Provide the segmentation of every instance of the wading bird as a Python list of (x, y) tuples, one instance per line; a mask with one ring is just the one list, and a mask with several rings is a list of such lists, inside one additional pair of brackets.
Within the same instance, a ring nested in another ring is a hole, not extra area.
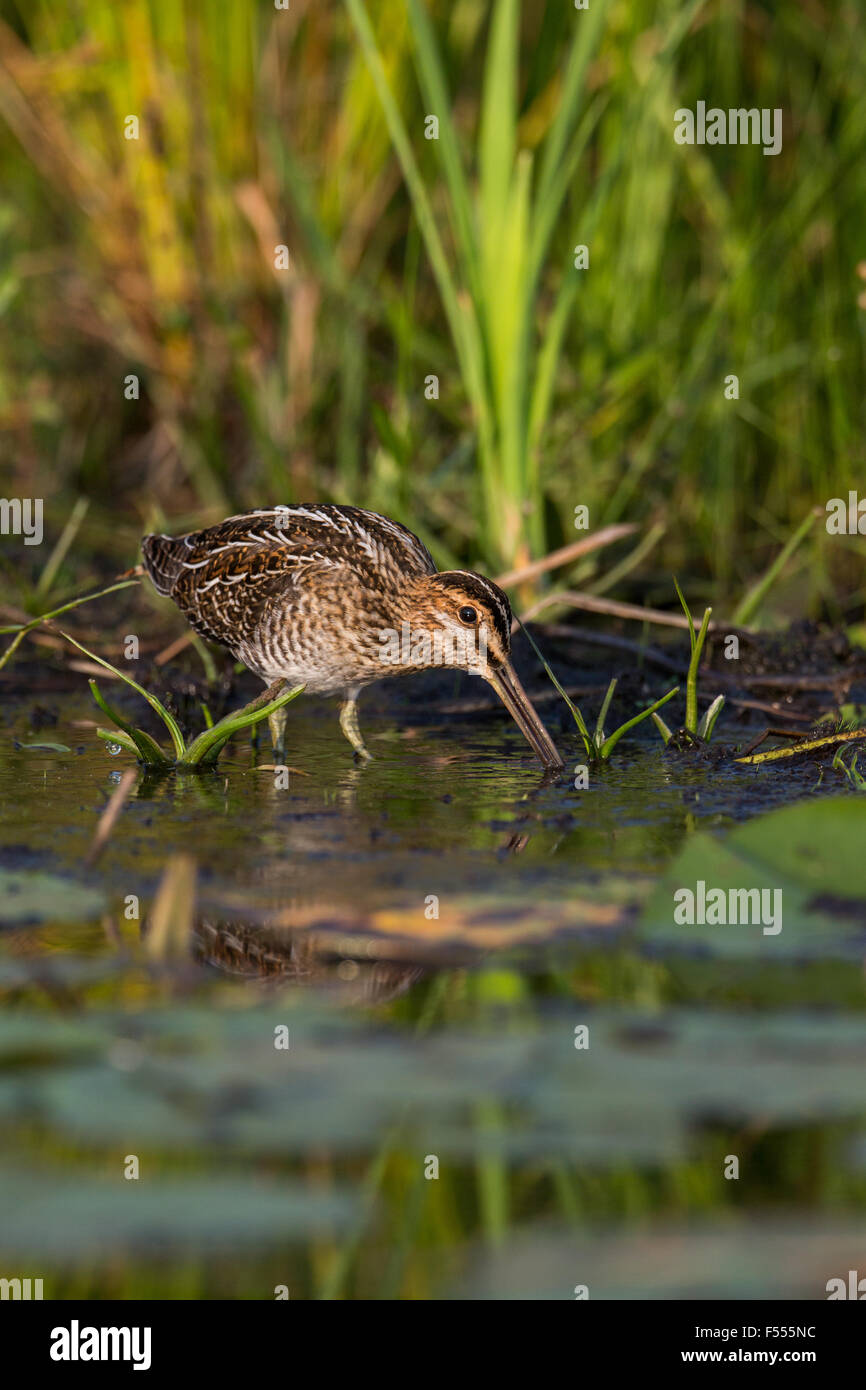
[[(377, 514), (354, 507), (321, 504), (275, 507), (231, 517), (212, 527), (176, 537), (151, 533), (141, 542), (145, 568), (160, 595), (170, 596), (198, 633), (225, 646), (267, 684), (282, 679), (311, 693), (342, 696), (340, 726), (359, 758), (369, 758), (358, 725), (356, 700), (361, 689), (382, 677), (444, 665), (477, 673), (493, 687), (545, 767), (561, 767), (563, 762), (510, 664), (511, 609), (506, 595), (492, 581), (469, 571), (438, 571), (424, 544), (405, 527)], [(283, 709), (270, 718), (275, 747), (282, 747), (287, 713)]]

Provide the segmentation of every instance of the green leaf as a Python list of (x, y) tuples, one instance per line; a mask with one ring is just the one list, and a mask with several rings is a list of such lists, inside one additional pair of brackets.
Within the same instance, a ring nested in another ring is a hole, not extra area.
[(517, 71), (519, 8), (516, 0), (494, 0), (490, 33), (487, 46), (483, 80), (479, 149), (480, 191), (480, 210), (483, 252), (482, 257), (485, 291), (488, 306), (495, 302), (501, 241), (505, 226), (515, 160), (517, 109)]
[(261, 722), (296, 698), (305, 688), (300, 685), (285, 692), (276, 698), (263, 703), (267, 692), (242, 710), (226, 716), (216, 724), (202, 732), (188, 748), (183, 761), (184, 766), (192, 767), (197, 765), (206, 766), (215, 763), (220, 751), (231, 736), (240, 730)]
[(744, 597), (734, 613), (732, 623), (736, 626), (747, 626), (754, 618), (769, 591), (790, 557), (798, 548), (815, 524), (819, 513), (813, 510), (809, 512), (801, 523), (792, 534), (776, 558), (771, 564), (764, 575), (758, 580)]
[(97, 727), (96, 732), (97, 736), (107, 744), (116, 746), (132, 753), (141, 759), (142, 753), (135, 740), (126, 734), (118, 730), (109, 730)]
[(30, 924), (49, 921), (58, 922), (87, 921), (97, 917), (104, 907), (104, 895), (99, 891), (79, 884), (73, 880), (37, 871), (19, 871), (0, 869), (0, 925)]
[(460, 154), (460, 148), (451, 113), (451, 101), (445, 72), (437, 45), (427, 6), (419, 0), (409, 0), (410, 31), (414, 45), (419, 79), (429, 112), (437, 114), (439, 122), (439, 139), (435, 143), (440, 158), (449, 195), (449, 208), (457, 250), (462, 260), (465, 278), (476, 304), (480, 301), (480, 284), (476, 236), (469, 190)]
[(649, 707), (622, 725), (606, 739), (600, 751), (601, 758), (607, 759), (616, 744), (624, 734), (648, 717), (679, 693), (679, 687), (675, 687)]
[(139, 583), (138, 577), (116, 583), (101, 591), (77, 598), (49, 612), (44, 613), (26, 623), (0, 627), (0, 634), (15, 633), (15, 638), (0, 658), (0, 670), (6, 665), (23, 637), (30, 631), (47, 621), (82, 605)]
[(179, 761), (183, 758), (185, 746), (182, 734), (174, 718), (161, 702), (126, 674), (86, 648), (67, 633), (61, 632), (60, 634), (87, 657), (111, 672), (118, 678), (122, 680), (146, 699), (151, 706), (159, 715), (168, 729)]
[(108, 703), (101, 693), (95, 679), (90, 679), (89, 686), (94, 700), (103, 711), (123, 733), (125, 737), (118, 733), (113, 735), (108, 731), (97, 729), (97, 735), (108, 741), (116, 742), (129, 751), (134, 751), (146, 765), (160, 767), (171, 767), (171, 762), (164, 754), (153, 738), (144, 731), (134, 727)]
[(725, 702), (725, 696), (720, 694), (715, 698), (702, 717), (697, 731), (700, 737), (707, 741), (711, 738), (716, 722)]
[(88, 1176), (55, 1175), (50, 1182), (30, 1171), (6, 1168), (1, 1171), (4, 1196), (4, 1252), (22, 1259), (37, 1257), (75, 1262), (114, 1253), (146, 1258), (189, 1248), (234, 1251), (271, 1245), (343, 1227), (351, 1217), (354, 1201), (344, 1188), (315, 1191), (306, 1183), (280, 1176), (165, 1178), (141, 1182), (123, 1180), (118, 1163), (116, 1177), (96, 1180)]
[(698, 734), (697, 698), (697, 688), (698, 670), (712, 612), (712, 608), (706, 608), (698, 635), (695, 634), (694, 622), (690, 611), (676, 578), (674, 576), (674, 585), (688, 622), (688, 627), (691, 649), (691, 658), (687, 678), (685, 727), (691, 734)]
[(679, 584), (675, 575), (673, 580), (676, 591), (688, 623), (688, 628), (691, 652), (694, 654), (696, 640), (695, 635), (694, 621), (689, 608)]
[[(686, 952), (708, 952), (713, 955), (860, 959), (866, 915), (866, 805), (861, 798), (851, 796), (803, 802), (757, 818), (721, 837), (705, 832), (693, 835), (659, 882), (642, 917), (641, 938), (675, 945)], [(766, 890), (781, 893), (780, 899), (767, 898), (768, 907), (781, 904), (781, 929), (777, 934), (764, 933), (763, 924), (676, 924), (674, 894), (684, 888), (695, 894), (700, 881), (709, 889), (721, 889), (728, 901), (731, 890)]]
[(661, 736), (666, 746), (672, 737), (672, 732), (663, 719), (653, 710), (652, 715), (653, 721)]
[(595, 738), (595, 743), (600, 748), (605, 742), (604, 725), (617, 683), (617, 679), (613, 678), (610, 682), (603, 700), (596, 723)]

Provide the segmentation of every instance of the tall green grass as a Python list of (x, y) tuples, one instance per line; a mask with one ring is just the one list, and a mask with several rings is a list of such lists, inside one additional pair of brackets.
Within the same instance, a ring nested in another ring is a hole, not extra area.
[[(866, 477), (860, 401), (864, 398), (862, 240), (866, 200), (863, 14), (835, 0), (807, 8), (694, 0), (594, 0), (587, 11), (506, 0), (352, 0), (279, 12), (250, 0), (53, 6), (48, 0), (0, 0), (0, 449), (3, 495), (45, 495), (52, 543), (80, 497), (92, 499), (74, 545), (50, 572), (52, 599), (95, 577), (93, 567), (129, 556), (144, 525), (195, 522), (262, 501), (333, 497), (393, 511), (418, 529), (439, 560), (509, 568), (573, 535), (574, 505), (588, 504), (593, 526), (620, 519), (669, 522), (657, 569), (635, 575), (650, 602), (667, 598), (671, 568), (713, 591), (717, 611), (738, 600), (810, 510)], [(672, 113), (695, 103), (783, 108), (783, 153), (767, 159), (758, 148), (676, 146)], [(776, 594), (782, 608), (864, 592), (855, 545), (827, 545), (815, 528)], [(38, 558), (26, 553), (27, 574), (9, 563), (8, 583), (39, 582)], [(274, 244), (290, 246), (291, 270), (273, 269)], [(127, 114), (141, 116), (141, 140), (122, 139)], [(124, 400), (123, 378), (141, 376), (141, 400)], [(439, 116), (439, 141), (423, 139), (426, 115)], [(575, 245), (589, 246), (589, 269), (574, 270)], [(427, 375), (440, 377), (440, 399), (424, 399)], [(739, 400), (724, 398), (727, 375), (739, 376)]]
[[(559, 99), (537, 156), (518, 140), (520, 8), (516, 0), (499, 0), (493, 7), (480, 91), (476, 141), (477, 188), (472, 190), (452, 115), (452, 97), (439, 43), (423, 0), (409, 0), (415, 67), (428, 114), (436, 120), (434, 147), (439, 157), (442, 199), (429, 192), (413, 149), (414, 141), (388, 82), (381, 51), (362, 0), (346, 0), (388, 124), (444, 309), (476, 433), (485, 552), (503, 566), (524, 562), (544, 545), (543, 502), (538, 463), (538, 444), (550, 407), (552, 383), (580, 273), (566, 263), (560, 270), (555, 298), (546, 307), (536, 342), (536, 320), (541, 309), (541, 277), (571, 178), (596, 126), (603, 104), (599, 99), (583, 111), (587, 70), (598, 42), (605, 6), (599, 3), (574, 30), (566, 54)], [(446, 242), (433, 202), (443, 201), (450, 236)]]

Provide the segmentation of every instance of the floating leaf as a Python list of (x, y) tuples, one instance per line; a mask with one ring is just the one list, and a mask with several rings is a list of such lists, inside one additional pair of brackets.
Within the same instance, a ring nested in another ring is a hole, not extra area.
[(84, 886), (72, 880), (36, 871), (13, 871), (0, 869), (0, 925), (16, 925), (52, 921), (61, 922), (84, 921), (97, 917), (104, 907), (104, 896), (100, 891)]
[(3, 1253), (27, 1259), (35, 1256), (79, 1262), (83, 1257), (121, 1252), (142, 1258), (162, 1256), (191, 1246), (231, 1250), (266, 1246), (291, 1236), (304, 1237), (348, 1223), (355, 1201), (346, 1190), (317, 1191), (309, 1185), (283, 1179), (217, 1179), (199, 1176), (192, 1180), (125, 1181), (119, 1173), (117, 1179), (98, 1182), (89, 1177), (76, 1180), (67, 1174), (48, 1183), (29, 1172), (1, 1170)]
[[(688, 1301), (698, 1299), (719, 1299), (738, 1303), (752, 1299), (803, 1300), (827, 1299), (827, 1279), (837, 1276), (847, 1281), (848, 1269), (861, 1269), (866, 1227), (861, 1220), (742, 1217), (727, 1212), (723, 1226), (705, 1217), (690, 1224), (642, 1220), (639, 1230), (606, 1230), (603, 1235), (580, 1233), (564, 1236), (542, 1228), (519, 1235), (493, 1254), (479, 1251), (472, 1270), (449, 1295), (457, 1300), (574, 1300), (576, 1283), (588, 1284), (592, 1299)], [(707, 1340), (706, 1347), (729, 1348), (731, 1344)]]
[(63, 753), (70, 753), (72, 750), (66, 745), (50, 742), (34, 742), (32, 743), (20, 743), (16, 745), (19, 749), (38, 750), (42, 750)]
[[(689, 839), (676, 861), (666, 870), (642, 916), (642, 938), (669, 942), (685, 950), (727, 955), (801, 956), (815, 958), (862, 956), (866, 939), (866, 805), (855, 796), (798, 803), (749, 822), (721, 837), (704, 832)], [(677, 925), (674, 918), (676, 893), (686, 889), (697, 894), (697, 884), (704, 883), (704, 894), (719, 888), (730, 902), (730, 894), (757, 889), (781, 896), (767, 900), (768, 907), (777, 902), (781, 909), (781, 931), (764, 930), (764, 924)]]
[[(708, 1122), (737, 1127), (759, 1119), (763, 1128), (862, 1120), (865, 1112), (866, 1018), (856, 1014), (705, 1012), (684, 1009), (655, 1013), (600, 1007), (580, 1011), (589, 1028), (590, 1046), (575, 1048), (574, 1010), (535, 1018), (534, 1030), (522, 1034), (466, 1028), (420, 1037), (402, 1030), (391, 1036), (319, 1005), (293, 1003), (291, 1010), (234, 1009), (222, 1014), (183, 1006), (131, 1019), (124, 1014), (92, 1016), (80, 1032), (55, 1018), (0, 1015), (0, 1060), (5, 1028), (11, 1029), (7, 1053), (12, 1059), (35, 1048), (38, 1056), (23, 1072), (8, 1066), (0, 1077), (0, 1119), (8, 1133), (21, 1121), (78, 1144), (196, 1154), (218, 1150), (222, 1155), (301, 1156), (327, 1148), (346, 1153), (376, 1152), (383, 1133), (398, 1123), (410, 1147), (470, 1160), (489, 1154), (510, 1162), (556, 1158), (609, 1168), (627, 1159), (655, 1164), (687, 1158), (696, 1130)], [(502, 1125), (477, 1127), (478, 1106), (490, 1103), (502, 1113)], [(289, 1022), (288, 1049), (274, 1048), (275, 1031)], [(101, 1049), (94, 1041), (94, 1028), (104, 1032)]]
[[(108, 703), (100, 691), (96, 681), (92, 678), (89, 682), (89, 687), (96, 703), (117, 727), (115, 731), (97, 730), (97, 735), (106, 742), (118, 744), (130, 751), (136, 752), (144, 764), (161, 767), (167, 767), (171, 765), (154, 739), (143, 730), (136, 728)], [(116, 730), (123, 730), (122, 734)]]
[(208, 727), (196, 738), (186, 751), (183, 760), (183, 766), (210, 766), (215, 763), (221, 750), (230, 737), (241, 729), (256, 725), (261, 722), (296, 698), (304, 689), (303, 684), (285, 691), (273, 699), (268, 699), (268, 690), (241, 710), (227, 715), (216, 724)]

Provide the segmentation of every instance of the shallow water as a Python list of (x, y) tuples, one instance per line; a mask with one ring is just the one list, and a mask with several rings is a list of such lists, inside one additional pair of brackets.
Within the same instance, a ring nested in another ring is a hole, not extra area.
[[(779, 939), (716, 949), (711, 933), (674, 947), (646, 906), (688, 843), (802, 798), (848, 797), (858, 814), (863, 805), (837, 774), (802, 765), (784, 770), (718, 766), (635, 739), (576, 791), (573, 772), (545, 779), (517, 733), (496, 714), (442, 717), (425, 705), (420, 723), (373, 706), (362, 722), (375, 761), (355, 767), (328, 706), (299, 701), (289, 711), (289, 788), (277, 789), (266, 739), (258, 751), (238, 737), (214, 774), (140, 778), (98, 865), (84, 867), (96, 823), (129, 755), (111, 756), (91, 730), (92, 704), (67, 695), (54, 700), (57, 724), (33, 732), (31, 704), (8, 704), (0, 781), (0, 864), (6, 871), (0, 983), (6, 1002), (0, 1037), (5, 1259), (50, 1269), (51, 1296), (270, 1296), (280, 1283), (295, 1297), (570, 1296), (588, 1266), (593, 1296), (818, 1296), (849, 1255), (850, 1223), (862, 1222), (866, 1178), (856, 1141), (865, 1111), (862, 933), (856, 910), (842, 937), (815, 938), (808, 916)], [(190, 959), (153, 961), (139, 942), (161, 880), (178, 855), (194, 859), (197, 895)], [(693, 1223), (728, 1252), (712, 1270), (695, 1273)], [(12, 741), (66, 743), (69, 753), (14, 747)], [(784, 1252), (800, 1238), (810, 1255), (796, 1268)], [(566, 733), (558, 735), (573, 767), (584, 760)], [(138, 1182), (122, 1177), (130, 1154), (142, 1163)], [(724, 1176), (732, 1153), (741, 1165), (737, 1179)]]

